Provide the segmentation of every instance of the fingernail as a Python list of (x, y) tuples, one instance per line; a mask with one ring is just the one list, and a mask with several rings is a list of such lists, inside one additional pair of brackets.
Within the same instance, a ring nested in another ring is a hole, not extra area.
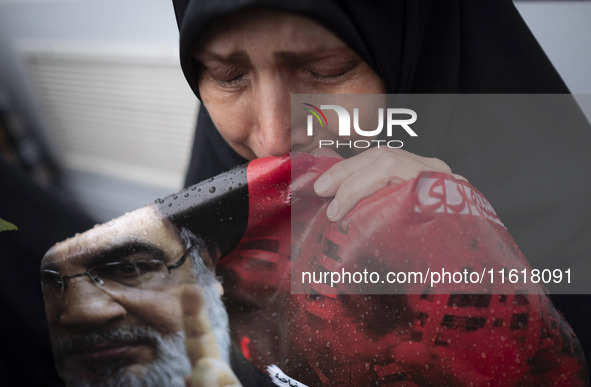
[(332, 220), (333, 219), (335, 218), (338, 212), (338, 204), (336, 200), (337, 199), (333, 199), (331, 203), (329, 205), (326, 213), (328, 218)]
[(321, 194), (329, 191), (332, 184), (332, 180), (330, 176), (322, 175), (314, 184), (314, 188), (315, 192)]

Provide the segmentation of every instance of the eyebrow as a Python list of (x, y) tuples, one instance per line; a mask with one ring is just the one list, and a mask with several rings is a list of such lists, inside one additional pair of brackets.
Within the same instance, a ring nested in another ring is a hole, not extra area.
[(240, 61), (248, 60), (248, 54), (243, 50), (235, 51), (227, 55), (223, 55), (212, 52), (208, 50), (199, 50), (193, 54), (193, 58), (200, 61), (203, 60), (212, 60), (224, 63), (234, 63)]
[[(125, 257), (133, 254), (144, 253), (150, 253), (157, 259), (164, 259), (166, 255), (163, 251), (154, 245), (139, 241), (127, 241), (127, 242), (97, 251), (87, 260), (83, 259), (91, 254), (78, 255), (70, 258), (72, 260), (84, 260), (83, 265), (87, 267), (90, 267), (120, 260)], [(57, 270), (59, 266), (52, 262), (51, 262), (42, 265), (41, 270)]]
[[(321, 47), (310, 50), (294, 51), (280, 51), (275, 53), (275, 56), (284, 60), (293, 61), (310, 58), (318, 57), (319, 60), (341, 52), (354, 52), (349, 48), (343, 45), (343, 47), (327, 49)], [(192, 57), (199, 61), (204, 61), (211, 60), (229, 64), (250, 59), (246, 51), (242, 50), (234, 51), (227, 55), (220, 54), (204, 49), (196, 51)]]

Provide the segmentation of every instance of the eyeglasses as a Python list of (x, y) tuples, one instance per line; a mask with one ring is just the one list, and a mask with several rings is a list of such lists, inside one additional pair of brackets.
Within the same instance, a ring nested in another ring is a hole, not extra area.
[(175, 263), (168, 265), (160, 259), (148, 259), (138, 260), (130, 259), (126, 261), (109, 262), (95, 266), (83, 273), (66, 276), (57, 271), (51, 270), (41, 270), (41, 282), (44, 298), (46, 303), (51, 302), (58, 303), (62, 300), (66, 284), (66, 280), (78, 277), (87, 276), (96, 285), (108, 293), (119, 290), (126, 287), (144, 289), (154, 288), (161, 286), (174, 269), (179, 268), (188, 258), (190, 251), (196, 246), (191, 245)]

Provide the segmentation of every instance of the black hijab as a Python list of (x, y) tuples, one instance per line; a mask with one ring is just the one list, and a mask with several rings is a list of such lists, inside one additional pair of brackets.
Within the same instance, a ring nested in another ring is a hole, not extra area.
[(213, 0), (203, 1), (173, 0), (180, 33), (180, 52), (182, 68), (194, 92), (198, 95), (195, 68), (191, 55), (196, 38), (214, 21), (226, 15), (251, 7), (269, 7), (311, 17), (330, 29), (361, 56), (385, 82), (387, 93), (568, 93), (566, 87), (522, 19), (510, 0), (453, 0), (439, 1), (435, 0), (329, 1), (306, 0), (294, 2), (282, 0)]
[[(372, 0), (368, 1), (348, 0), (334, 1), (302, 0), (295, 2), (283, 0), (173, 0), (180, 33), (181, 66), (189, 83), (198, 96), (194, 65), (191, 54), (195, 40), (212, 22), (223, 16), (249, 7), (264, 6), (309, 16), (330, 29), (361, 56), (384, 81), (388, 93), (502, 94), (569, 94), (567, 88), (510, 0)], [(440, 157), (485, 194), (529, 260), (535, 262), (578, 264), (585, 261), (591, 248), (591, 204), (591, 180), (587, 171), (591, 163), (591, 130), (574, 102), (561, 106), (574, 121), (565, 124), (551, 114), (552, 108), (541, 109), (540, 123), (552, 122), (538, 131), (531, 128), (520, 132), (498, 130), (493, 134), (482, 131), (464, 132), (448, 130), (432, 143), (408, 149), (424, 156)], [(193, 184), (245, 161), (226, 144), (202, 106), (200, 112), (186, 184)], [(579, 314), (582, 329), (577, 329), (577, 321), (567, 314), (584, 345), (591, 341), (584, 327), (588, 318)], [(579, 308), (580, 299), (558, 299), (564, 308)], [(502, 129), (504, 124), (500, 118), (497, 123)]]
[[(533, 36), (510, 0), (453, 0), (439, 1), (435, 0), (329, 1), (305, 0), (294, 2), (282, 0), (173, 0), (176, 17), (180, 32), (180, 55), (182, 68), (193, 91), (199, 96), (195, 64), (191, 54), (197, 37), (214, 21), (224, 16), (250, 7), (263, 6), (296, 13), (311, 17), (330, 29), (360, 55), (385, 82), (387, 93), (569, 93), (567, 88)], [(216, 130), (206, 110), (203, 106), (198, 118), (198, 128), (195, 133), (192, 155), (186, 178), (187, 186), (211, 177), (246, 161), (230, 148)]]
[[(303, 0), (294, 2), (282, 0), (172, 0), (180, 33), (180, 51), (181, 65), (191, 88), (199, 96), (194, 60), (192, 54), (196, 39), (212, 22), (224, 16), (250, 7), (263, 6), (296, 13), (311, 17), (330, 29), (360, 55), (385, 82), (387, 93), (569, 93), (567, 88), (533, 36), (510, 0), (445, 0), (416, 0), (329, 1)], [(232, 150), (220, 136), (203, 106), (198, 118), (191, 160), (186, 179), (187, 186), (211, 177), (246, 161)]]

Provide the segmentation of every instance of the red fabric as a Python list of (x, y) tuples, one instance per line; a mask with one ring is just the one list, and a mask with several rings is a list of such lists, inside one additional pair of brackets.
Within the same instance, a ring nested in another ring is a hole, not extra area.
[[(220, 262), (234, 338), (259, 368), (275, 363), (291, 377), (310, 385), (345, 386), (404, 386), (427, 385), (519, 386), (526, 385), (578, 386), (586, 383), (585, 369), (576, 338), (568, 325), (538, 288), (523, 286), (518, 294), (496, 284), (486, 293), (466, 294), (483, 288), (468, 287), (459, 293), (457, 286), (448, 288), (451, 294), (429, 294), (423, 286), (398, 288), (399, 294), (347, 294), (355, 288), (345, 285), (312, 284), (296, 288), (306, 294), (291, 294), (291, 264), (299, 270), (369, 270), (378, 272), (424, 270), (444, 267), (449, 271), (509, 268), (528, 268), (527, 262), (484, 197), (468, 184), (441, 173), (424, 173), (415, 179), (398, 185), (390, 185), (364, 200), (340, 223), (330, 223), (325, 216), (327, 201), (315, 196), (311, 188), (315, 179), (338, 159), (298, 155), (293, 162), (294, 183), (290, 192), (290, 159), (259, 159), (248, 170), (250, 203), (249, 227), (240, 245)], [(294, 209), (290, 220), (289, 197)]]

